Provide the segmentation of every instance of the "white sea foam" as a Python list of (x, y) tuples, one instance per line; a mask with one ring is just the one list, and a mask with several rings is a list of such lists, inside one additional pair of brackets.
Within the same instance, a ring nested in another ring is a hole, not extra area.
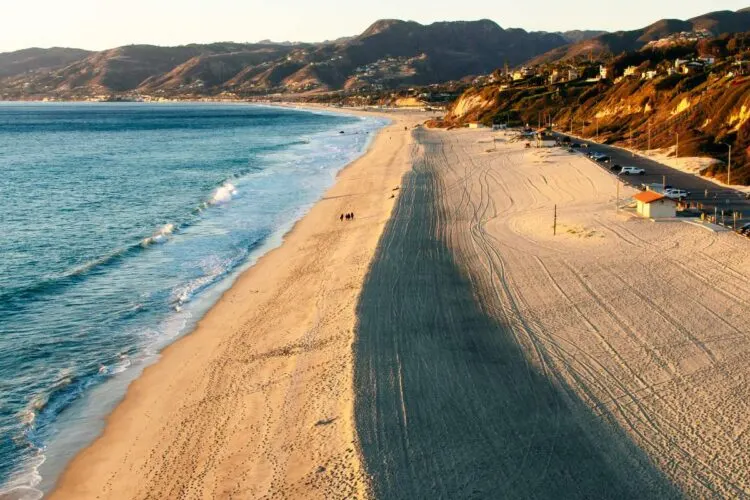
[(38, 500), (43, 497), (43, 493), (36, 488), (40, 483), (42, 478), (38, 470), (47, 458), (41, 452), (26, 462), (21, 469), (24, 471), (11, 477), (0, 489), (0, 499), (25, 500)]
[(213, 196), (210, 201), (210, 205), (218, 205), (226, 203), (232, 199), (237, 193), (237, 189), (233, 184), (229, 182), (225, 182), (223, 185), (216, 189)]
[(157, 244), (165, 242), (168, 238), (174, 232), (175, 228), (174, 224), (166, 224), (160, 228), (150, 237), (146, 238), (142, 240), (141, 245), (145, 247), (153, 244)]

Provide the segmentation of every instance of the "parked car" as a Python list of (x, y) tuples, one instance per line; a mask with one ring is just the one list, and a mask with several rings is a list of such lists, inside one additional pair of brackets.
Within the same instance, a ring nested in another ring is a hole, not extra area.
[(610, 163), (611, 159), (609, 156), (603, 155), (601, 155), (594, 158), (595, 161), (601, 163)]
[(670, 199), (681, 200), (686, 198), (691, 194), (687, 191), (682, 189), (673, 188), (669, 188), (664, 191), (664, 195)]
[(661, 183), (641, 183), (641, 190), (648, 190), (657, 192), (661, 193), (665, 191), (673, 188), (673, 186), (668, 184), (664, 185)]
[(620, 172), (621, 175), (645, 175), (645, 170), (642, 168), (635, 167), (631, 166), (622, 166)]
[(745, 235), (750, 236), (750, 223), (746, 223), (737, 230), (739, 233)]
[(570, 147), (573, 148), (580, 148), (582, 147), (580, 143), (572, 143)]
[(611, 171), (619, 173), (622, 169), (623, 168), (621, 165), (617, 164), (613, 164), (609, 167)]

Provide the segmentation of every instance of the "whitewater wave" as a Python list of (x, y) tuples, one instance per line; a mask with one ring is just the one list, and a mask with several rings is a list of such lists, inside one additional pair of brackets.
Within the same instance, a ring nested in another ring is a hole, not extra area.
[(39, 470), (46, 460), (46, 456), (39, 449), (36, 455), (26, 460), (15, 474), (4, 484), (0, 488), (0, 499), (17, 500), (38, 500), (43, 498), (43, 492), (36, 488), (42, 482), (42, 477)]
[(219, 205), (224, 204), (230, 201), (238, 192), (236, 188), (232, 183), (228, 182), (224, 182), (219, 188), (217, 188), (209, 202), (210, 205)]
[(176, 229), (175, 225), (170, 223), (163, 226), (156, 231), (151, 237), (145, 238), (141, 241), (141, 246), (145, 247), (149, 246), (153, 244), (158, 244), (166, 242), (169, 236), (170, 236), (174, 233)]

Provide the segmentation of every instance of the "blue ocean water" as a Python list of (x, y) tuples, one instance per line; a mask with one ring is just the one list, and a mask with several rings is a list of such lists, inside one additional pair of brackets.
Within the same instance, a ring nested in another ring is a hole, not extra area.
[[(40, 487), (40, 466), (51, 448), (59, 461), (65, 460), (92, 435), (72, 440), (65, 438), (91, 428), (121, 395), (125, 385), (167, 342), (188, 331), (243, 267), (250, 265), (259, 254), (280, 242), (281, 237), (332, 184), (338, 171), (364, 151), (373, 132), (384, 124), (383, 120), (242, 105), (196, 104), (0, 104), (0, 410), (0, 490)], [(95, 405), (96, 394), (107, 394), (110, 406)]]

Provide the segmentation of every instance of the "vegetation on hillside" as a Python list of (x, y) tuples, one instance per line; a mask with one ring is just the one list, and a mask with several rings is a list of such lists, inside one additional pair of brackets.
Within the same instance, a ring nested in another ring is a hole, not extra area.
[[(596, 136), (602, 142), (645, 149), (673, 148), (673, 153), (682, 156), (709, 156), (720, 160), (702, 174), (726, 181), (729, 145), (732, 145), (732, 182), (750, 184), (750, 32), (713, 38), (682, 47), (624, 53), (608, 62), (609, 75), (622, 75), (626, 68), (638, 67), (634, 75), (616, 78), (617, 84), (607, 78), (596, 81), (579, 80), (554, 84), (538, 84), (543, 78), (513, 86), (495, 84), (467, 90), (452, 106), (441, 126), (458, 126), (477, 121), (489, 125), (495, 123), (527, 124), (531, 126), (552, 123), (560, 130), (591, 138)], [(713, 64), (697, 71), (684, 74), (672, 71), (676, 58), (692, 55), (716, 58)], [(656, 71), (646, 78), (646, 71)]]

